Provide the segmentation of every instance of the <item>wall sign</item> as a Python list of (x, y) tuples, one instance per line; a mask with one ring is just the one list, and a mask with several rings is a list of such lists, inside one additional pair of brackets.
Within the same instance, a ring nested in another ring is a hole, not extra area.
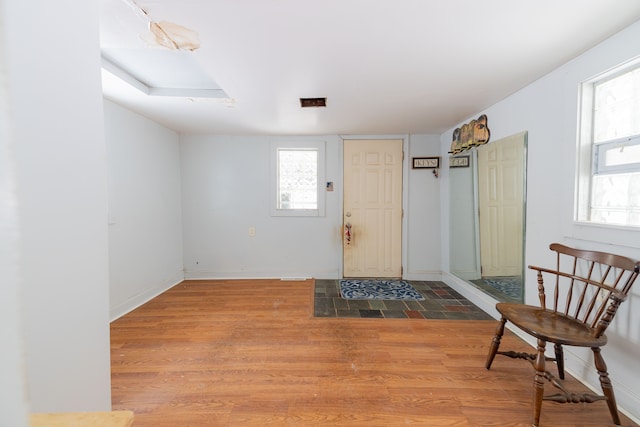
[(465, 156), (450, 157), (449, 162), (449, 167), (452, 168), (460, 168), (469, 167), (470, 156), (467, 155)]
[(412, 157), (412, 169), (438, 169), (440, 166), (440, 157)]

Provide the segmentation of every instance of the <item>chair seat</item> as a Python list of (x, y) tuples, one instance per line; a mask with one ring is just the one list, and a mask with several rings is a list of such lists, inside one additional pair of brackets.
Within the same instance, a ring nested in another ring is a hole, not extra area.
[(607, 340), (606, 336), (594, 337), (593, 332), (588, 326), (565, 315), (549, 310), (545, 310), (539, 307), (514, 303), (498, 303), (495, 308), (509, 321), (524, 331), (536, 337), (545, 341), (566, 345), (585, 347), (600, 347), (606, 344)]

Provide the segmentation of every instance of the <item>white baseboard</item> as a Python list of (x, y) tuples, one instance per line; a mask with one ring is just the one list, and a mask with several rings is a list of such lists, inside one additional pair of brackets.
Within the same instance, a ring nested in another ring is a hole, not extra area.
[(336, 272), (319, 271), (311, 272), (284, 272), (280, 273), (268, 272), (254, 272), (250, 273), (244, 272), (229, 272), (197, 270), (186, 270), (184, 273), (184, 280), (213, 280), (256, 279), (288, 279), (303, 280), (306, 278), (313, 278), (320, 279), (333, 278), (338, 276)]
[(442, 273), (442, 281), (469, 300), (481, 309), (496, 319), (499, 319), (499, 313), (495, 310), (495, 305), (498, 301), (486, 293), (467, 282), (449, 273)]
[(426, 270), (422, 271), (409, 271), (404, 274), (402, 278), (405, 280), (426, 281), (442, 281), (442, 273), (439, 271), (429, 271)]
[(115, 320), (132, 311), (178, 284), (184, 280), (183, 274), (179, 273), (167, 281), (136, 295), (130, 298), (126, 301), (116, 306), (110, 308), (110, 323)]

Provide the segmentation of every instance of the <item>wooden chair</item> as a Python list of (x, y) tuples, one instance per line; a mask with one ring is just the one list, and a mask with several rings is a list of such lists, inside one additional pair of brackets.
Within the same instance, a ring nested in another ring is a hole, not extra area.
[[(562, 403), (590, 403), (605, 399), (615, 425), (620, 424), (613, 388), (607, 372), (607, 367), (601, 353), (601, 347), (606, 344), (607, 338), (604, 333), (614, 317), (620, 305), (625, 299), (639, 273), (640, 263), (626, 257), (602, 252), (579, 250), (555, 243), (550, 245), (550, 249), (556, 252), (556, 269), (549, 269), (533, 266), (528, 266), (537, 272), (537, 278), (540, 307), (515, 303), (497, 303), (496, 308), (501, 315), (485, 364), (486, 369), (490, 369), (496, 354), (529, 360), (535, 368), (534, 385), (533, 426), (538, 426), (543, 399)], [(604, 396), (570, 393), (557, 378), (544, 368), (547, 360), (556, 361), (559, 379), (564, 379), (564, 365), (563, 346), (589, 347), (593, 350), (595, 364)], [(533, 354), (498, 350), (507, 320), (537, 340), (537, 352)], [(559, 393), (544, 397), (545, 379), (559, 389)], [(547, 342), (554, 344), (555, 358), (544, 357)], [(547, 294), (552, 300), (551, 307), (547, 307)], [(553, 280), (544, 282), (545, 277)]]

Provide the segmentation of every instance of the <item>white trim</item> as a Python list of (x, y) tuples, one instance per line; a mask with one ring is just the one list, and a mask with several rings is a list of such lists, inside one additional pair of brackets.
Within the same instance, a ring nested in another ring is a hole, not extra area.
[(190, 271), (186, 271), (184, 280), (273, 280), (271, 279), (287, 281), (292, 280), (296, 280), (304, 278), (322, 280), (336, 280), (340, 278), (335, 270), (327, 271), (312, 271), (285, 273), (284, 275), (273, 272), (267, 272), (263, 271), (254, 273), (248, 275), (246, 271), (231, 272), (229, 271), (209, 271), (194, 270)]
[(631, 136), (616, 140), (607, 141), (594, 144), (594, 160), (593, 165), (594, 175), (618, 173), (637, 172), (640, 170), (640, 162), (627, 163), (610, 166), (606, 165), (606, 151), (613, 149), (618, 149), (622, 150), (627, 147), (636, 147), (640, 146), (640, 134)]
[(420, 281), (442, 281), (442, 272), (438, 270), (439, 271), (431, 270), (416, 270), (404, 273), (402, 278), (405, 280)]
[(110, 322), (114, 321), (146, 303), (185, 280), (185, 274), (181, 271), (165, 282), (157, 285), (152, 288), (148, 289), (141, 293), (114, 307), (110, 307)]
[(452, 274), (447, 272), (443, 272), (442, 277), (442, 281), (450, 287), (472, 302), (477, 306), (495, 319), (499, 319), (500, 317), (495, 307), (495, 305), (498, 301), (486, 293), (482, 291), (468, 282), (459, 278)]

